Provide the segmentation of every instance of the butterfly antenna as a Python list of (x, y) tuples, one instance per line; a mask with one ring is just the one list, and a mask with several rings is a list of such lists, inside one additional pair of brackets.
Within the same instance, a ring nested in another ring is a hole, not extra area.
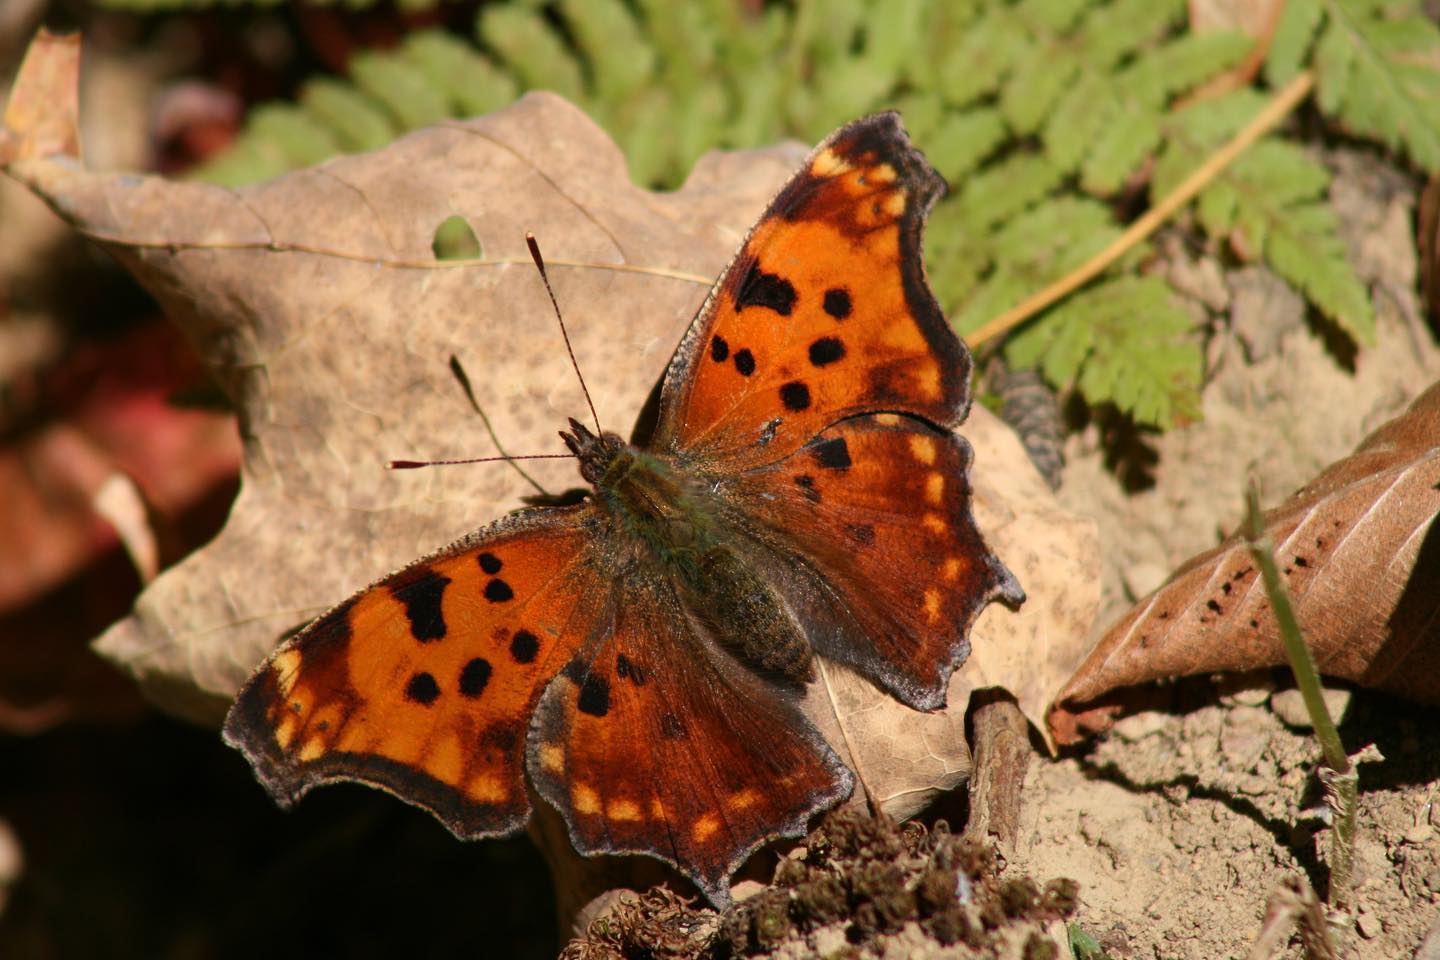
[(394, 470), (419, 468), (433, 466), (469, 464), (491, 462), (544, 459), (575, 459), (575, 454), (543, 454), (516, 456), (499, 456), (457, 459), (428, 460), (424, 461), (402, 460), (389, 460), (386, 467)]
[(548, 492), (512, 457), (506, 452), (488, 417), (476, 399), (471, 382), (458, 357), (452, 354), (449, 360), (450, 371), (459, 383), (471, 406), (480, 418), (493, 443), (504, 459), (532, 486), (543, 496), (549, 496)]
[(597, 433), (603, 432), (595, 408), (574, 353), (556, 297), (549, 281), (545, 265), (536, 240), (532, 233), (526, 232), (526, 242), (533, 260), (539, 272), (553, 307), (574, 369), (595, 423)]

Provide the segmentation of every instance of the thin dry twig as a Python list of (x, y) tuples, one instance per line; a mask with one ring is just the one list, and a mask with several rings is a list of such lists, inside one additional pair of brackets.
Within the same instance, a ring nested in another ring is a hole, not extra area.
[(1004, 691), (992, 689), (974, 692), (973, 735), (974, 766), (970, 787), (970, 817), (964, 832), (965, 836), (987, 843), (994, 842), (1003, 856), (1013, 858), (1018, 837), (1023, 788), (1032, 753), (1027, 722), (1012, 697)]

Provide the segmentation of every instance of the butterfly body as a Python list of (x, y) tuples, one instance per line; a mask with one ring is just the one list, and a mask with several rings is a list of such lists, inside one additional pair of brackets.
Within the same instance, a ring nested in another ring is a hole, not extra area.
[(988, 601), (1023, 601), (1019, 585), (984, 543), (970, 516), (969, 446), (951, 431), (968, 409), (970, 359), (928, 291), (918, 252), (923, 219), (945, 185), (908, 141), (892, 113), (847, 125), (824, 143), (772, 204), (702, 306), (664, 375), (654, 424), (633, 442), (571, 422), (563, 437), (592, 492), (580, 504), (521, 510), (369, 586), (282, 645), (241, 690), (223, 731), (282, 804), (334, 780), (360, 780), (427, 808), (462, 838), (509, 834), (528, 822), (533, 791), (561, 812), (581, 853), (641, 853), (674, 864), (719, 905), (728, 901), (728, 876), (763, 842), (803, 832), (808, 817), (849, 795), (855, 778), (799, 708), (819, 656), (849, 665), (915, 710), (943, 707), (948, 679), (968, 653), (968, 628)]
[(595, 487), (591, 501), (598, 516), (594, 539), (598, 553), (606, 555), (607, 577), (635, 581), (663, 578), (691, 616), (722, 644), (754, 668), (797, 687), (814, 679), (812, 651), (804, 630), (774, 586), (761, 577), (736, 547), (757, 538), (744, 527), (745, 510), (719, 496), (724, 481), (699, 474), (697, 466), (627, 444), (615, 434), (594, 434), (572, 419), (570, 432), (560, 434), (580, 462), (580, 475)]

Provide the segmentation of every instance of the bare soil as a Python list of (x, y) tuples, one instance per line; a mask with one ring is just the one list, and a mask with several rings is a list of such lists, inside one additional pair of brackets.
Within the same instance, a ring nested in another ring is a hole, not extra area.
[[(1260, 930), (1268, 899), (1285, 875), (1298, 873), (1323, 894), (1329, 877), (1323, 861), (1326, 815), (1312, 775), (1320, 754), (1313, 736), (1282, 721), (1263, 687), (1221, 695), (1207, 683), (1185, 683), (1173, 690), (1180, 712), (1142, 712), (1129, 717), (1085, 754), (1034, 763), (1023, 815), (1022, 848), (1012, 868), (1036, 876), (1065, 876), (1080, 880), (1078, 921), (1115, 958), (1195, 960), (1245, 955)], [(1421, 941), (1440, 921), (1440, 711), (1413, 708), (1394, 699), (1362, 693), (1354, 696), (1340, 729), (1350, 752), (1374, 743), (1386, 760), (1361, 766), (1359, 831), (1356, 849), (1358, 910), (1344, 956), (1369, 960), (1397, 960), (1414, 956)], [(1294, 717), (1293, 690), (1280, 694), (1279, 711)], [(1296, 940), (1284, 957), (1302, 957)], [(1184, 710), (1183, 700), (1202, 701)]]

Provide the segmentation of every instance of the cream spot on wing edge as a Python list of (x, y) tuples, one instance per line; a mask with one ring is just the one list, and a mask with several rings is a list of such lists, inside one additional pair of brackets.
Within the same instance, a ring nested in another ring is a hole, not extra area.
[(718, 831), (720, 824), (718, 818), (712, 813), (706, 813), (696, 820), (692, 828), (692, 835), (695, 842), (702, 844)]
[(555, 743), (542, 743), (539, 747), (539, 757), (542, 770), (554, 774), (562, 774), (564, 769), (564, 753), (560, 745)]
[(901, 419), (899, 415), (890, 413), (874, 414), (874, 422), (880, 425), (888, 427), (898, 426)]
[(280, 652), (275, 655), (271, 666), (275, 676), (277, 687), (283, 696), (288, 698), (295, 685), (301, 660), (301, 656), (298, 650), (291, 649)]
[(948, 581), (954, 581), (958, 576), (961, 565), (959, 560), (953, 556), (945, 560), (941, 569), (941, 574), (942, 578)]
[(499, 803), (505, 801), (509, 793), (500, 777), (487, 773), (476, 777), (471, 783), (468, 792), (471, 797), (480, 802), (489, 803)]
[(322, 756), (326, 751), (326, 745), (324, 741), (321, 737), (316, 736), (309, 739), (302, 746), (297, 756), (300, 761), (304, 762), (308, 762)]
[(936, 364), (928, 362), (917, 367), (914, 376), (916, 385), (927, 398), (934, 399), (941, 395), (941, 387), (939, 370)]
[(942, 504), (945, 486), (945, 480), (944, 475), (938, 472), (933, 472), (927, 476), (925, 495), (928, 502), (937, 506)]
[(909, 445), (912, 456), (922, 464), (929, 465), (934, 463), (936, 456), (936, 444), (932, 437), (924, 435), (912, 434), (909, 438)]
[(889, 163), (880, 163), (866, 170), (866, 178), (877, 184), (887, 184), (893, 182), (897, 175), (895, 169)]
[(287, 750), (292, 742), (300, 724), (299, 717), (287, 709), (284, 713), (283, 718), (277, 725), (275, 729), (275, 740), (282, 750)]
[(947, 525), (943, 517), (938, 514), (932, 512), (925, 514), (922, 518), (922, 526), (926, 529), (937, 534), (942, 534), (947, 530)]
[(620, 799), (611, 802), (607, 809), (607, 816), (612, 820), (629, 822), (638, 821), (642, 818), (641, 810), (638, 804), (632, 800)]
[(933, 623), (939, 621), (940, 609), (940, 594), (938, 590), (932, 588), (926, 590), (924, 594), (924, 611), (929, 621)]
[(576, 783), (572, 786), (571, 793), (572, 804), (576, 812), (587, 815), (593, 815), (600, 812), (600, 805), (598, 796), (592, 788), (585, 784)]
[(843, 173), (851, 168), (850, 163), (828, 148), (819, 153), (812, 162), (810, 170), (815, 176), (828, 177)]
[(882, 210), (892, 218), (898, 218), (904, 212), (907, 196), (905, 190), (897, 190), (887, 195), (882, 202)]
[(731, 795), (726, 801), (726, 805), (732, 810), (737, 811), (748, 809), (756, 804), (759, 800), (759, 794), (753, 789), (747, 788)]

